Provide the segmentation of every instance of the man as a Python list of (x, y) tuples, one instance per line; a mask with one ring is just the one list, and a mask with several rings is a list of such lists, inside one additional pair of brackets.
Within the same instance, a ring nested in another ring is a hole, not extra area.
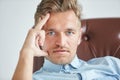
[[(33, 28), (29, 30), (29, 31), (24, 44), (20, 52), (20, 55), (18, 64), (15, 72), (13, 78), (13, 80), (120, 80), (120, 65), (117, 63), (120, 63), (120, 60), (116, 58), (111, 57), (107, 57), (95, 59), (93, 59), (87, 62), (84, 61), (79, 59), (78, 58), (76, 54), (77, 47), (80, 43), (81, 37), (81, 31), (80, 14), (80, 10), (77, 3), (77, 0), (42, 0), (42, 1), (38, 7), (35, 16), (35, 24)], [(33, 69), (33, 60), (34, 56), (38, 56), (39, 57), (44, 56), (45, 58), (45, 62), (42, 68), (36, 72), (32, 75)]]

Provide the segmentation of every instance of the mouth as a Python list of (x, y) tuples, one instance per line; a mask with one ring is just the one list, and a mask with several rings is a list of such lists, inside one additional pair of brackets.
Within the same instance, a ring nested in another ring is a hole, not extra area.
[(67, 50), (61, 49), (57, 49), (59, 50), (54, 50), (53, 53), (60, 54), (65, 54), (70, 52)]

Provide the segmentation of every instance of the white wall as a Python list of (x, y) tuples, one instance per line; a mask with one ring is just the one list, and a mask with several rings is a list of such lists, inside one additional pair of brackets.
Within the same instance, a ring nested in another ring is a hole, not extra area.
[(99, 18), (106, 17), (120, 17), (120, 0), (78, 0), (81, 4), (83, 7), (83, 15), (82, 13), (83, 16), (81, 17), (86, 18), (96, 18), (101, 17)]
[[(11, 78), (12, 76), (17, 63), (20, 49), (21, 48), (28, 30), (34, 23), (34, 15), (36, 8), (37, 4), (41, 1), (39, 0), (0, 0), (0, 80), (11, 80)], [(83, 18), (89, 18), (106, 17), (120, 17), (120, 0), (77, 0), (82, 3), (83, 9)]]
[(0, 0), (0, 80), (11, 80), (11, 78), (12, 76), (17, 63), (18, 58), (20, 49), (21, 48), (23, 43), (28, 30), (28, 29), (32, 27), (34, 22), (34, 15), (36, 8), (37, 3), (38, 5), (39, 0)]

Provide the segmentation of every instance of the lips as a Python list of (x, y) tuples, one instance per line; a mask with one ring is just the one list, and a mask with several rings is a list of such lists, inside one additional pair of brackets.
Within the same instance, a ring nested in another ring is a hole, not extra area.
[(59, 53), (63, 54), (64, 53), (68, 53), (70, 51), (62, 49), (57, 49), (59, 50), (54, 50), (53, 53)]

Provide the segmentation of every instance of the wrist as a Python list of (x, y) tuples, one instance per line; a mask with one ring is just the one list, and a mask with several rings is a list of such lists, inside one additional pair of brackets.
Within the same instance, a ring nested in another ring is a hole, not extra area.
[(24, 60), (29, 60), (34, 58), (33, 51), (31, 50), (24, 49), (23, 51), (23, 48), (20, 52), (20, 58), (22, 58)]

